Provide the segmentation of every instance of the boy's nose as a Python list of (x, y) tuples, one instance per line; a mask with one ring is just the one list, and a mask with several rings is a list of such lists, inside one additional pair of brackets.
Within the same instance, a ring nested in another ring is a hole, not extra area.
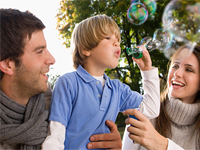
[(115, 46), (119, 46), (119, 42), (115, 42), (114, 45)]

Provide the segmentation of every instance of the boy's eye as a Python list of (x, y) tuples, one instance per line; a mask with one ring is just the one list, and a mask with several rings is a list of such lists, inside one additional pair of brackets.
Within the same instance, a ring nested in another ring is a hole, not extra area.
[(104, 37), (109, 40), (111, 38), (109, 37)]

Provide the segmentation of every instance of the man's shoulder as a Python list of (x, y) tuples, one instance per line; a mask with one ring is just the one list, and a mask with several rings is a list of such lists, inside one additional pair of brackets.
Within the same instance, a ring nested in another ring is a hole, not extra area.
[(52, 93), (51, 86), (49, 83), (47, 91), (44, 93), (44, 97), (45, 101), (46, 110), (50, 110), (49, 109), (50, 106)]
[(10, 145), (6, 143), (0, 142), (0, 150), (7, 150), (20, 149), (20, 145)]

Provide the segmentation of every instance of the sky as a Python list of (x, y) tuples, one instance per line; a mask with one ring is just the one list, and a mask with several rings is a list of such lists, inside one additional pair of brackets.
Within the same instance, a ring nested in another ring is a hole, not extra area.
[(50, 67), (50, 70), (48, 74), (51, 76), (59, 75), (63, 75), (65, 73), (70, 72), (74, 70), (73, 68), (72, 57), (70, 50), (67, 49), (63, 43), (63, 39), (60, 38), (59, 33), (60, 32), (56, 29), (57, 21), (56, 16), (59, 6), (59, 4), (60, 0), (0, 0), (0, 8), (14, 8), (23, 11), (29, 10), (31, 12), (37, 17), (45, 24), (46, 28), (44, 29), (44, 33), (47, 44), (47, 47), (50, 52), (54, 57), (56, 60), (55, 64)]

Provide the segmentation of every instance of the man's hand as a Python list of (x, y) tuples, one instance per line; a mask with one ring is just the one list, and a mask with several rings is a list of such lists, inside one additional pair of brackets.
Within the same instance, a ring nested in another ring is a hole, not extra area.
[(90, 149), (101, 148), (106, 149), (110, 149), (121, 150), (122, 146), (122, 143), (120, 134), (117, 128), (117, 127), (113, 121), (110, 121), (106, 120), (106, 124), (110, 129), (110, 133), (106, 133), (102, 134), (92, 135), (90, 138), (91, 141), (92, 142), (88, 143), (87, 148)]

